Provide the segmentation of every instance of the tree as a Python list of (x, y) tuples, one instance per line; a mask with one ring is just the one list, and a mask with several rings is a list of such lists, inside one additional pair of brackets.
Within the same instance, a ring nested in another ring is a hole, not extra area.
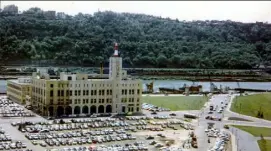
[(33, 7), (21, 14), (16, 15), (8, 14), (4, 14), (0, 16), (0, 60), (2, 64), (11, 64), (31, 60), (35, 63), (39, 63), (43, 65), (53, 64), (62, 65), (99, 66), (100, 62), (108, 63), (108, 57), (112, 55), (113, 51), (113, 43), (118, 42), (119, 48), (125, 67), (143, 67), (210, 68), (250, 69), (261, 64), (267, 65), (271, 63), (271, 33), (270, 24), (266, 23), (261, 24), (255, 23), (250, 24), (230, 21), (195, 21), (189, 22), (162, 18), (149, 15), (124, 13), (116, 13), (111, 11), (97, 12), (92, 15), (79, 13), (78, 15), (72, 16), (67, 15), (65, 19), (48, 20), (44, 18), (41, 8)]

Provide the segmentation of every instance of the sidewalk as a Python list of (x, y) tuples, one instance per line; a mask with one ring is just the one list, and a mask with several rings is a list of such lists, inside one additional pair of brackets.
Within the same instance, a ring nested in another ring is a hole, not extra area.
[(231, 131), (227, 130), (224, 130), (229, 133), (231, 137), (231, 147), (232, 145), (231, 151), (237, 151), (237, 146), (235, 134), (234, 136)]

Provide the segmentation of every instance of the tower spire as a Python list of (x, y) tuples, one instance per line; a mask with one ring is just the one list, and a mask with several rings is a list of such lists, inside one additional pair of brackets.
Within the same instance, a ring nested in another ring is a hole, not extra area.
[(112, 56), (118, 57), (118, 43), (115, 43), (114, 48), (114, 55)]

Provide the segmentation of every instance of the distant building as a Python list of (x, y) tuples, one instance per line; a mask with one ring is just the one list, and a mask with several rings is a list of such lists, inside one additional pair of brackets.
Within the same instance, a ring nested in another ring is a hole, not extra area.
[(2, 11), (4, 13), (11, 14), (15, 14), (13, 15), (18, 14), (18, 7), (15, 5), (8, 5), (4, 7)]
[(16, 80), (8, 80), (7, 83), (7, 94), (8, 98), (20, 104), (26, 104), (27, 98), (29, 96), (31, 96), (32, 88), (32, 79), (30, 78), (20, 78)]
[(44, 11), (43, 13), (45, 18), (48, 19), (52, 19), (50, 20), (56, 19), (56, 11)]
[(58, 12), (57, 15), (57, 19), (65, 19), (66, 18), (66, 14), (63, 12)]

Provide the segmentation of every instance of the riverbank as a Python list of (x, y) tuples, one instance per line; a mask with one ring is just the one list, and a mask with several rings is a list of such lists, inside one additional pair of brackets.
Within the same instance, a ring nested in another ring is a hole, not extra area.
[(206, 82), (210, 81), (219, 82), (271, 82), (271, 77), (227, 77), (209, 76), (211, 77), (204, 76), (200, 77), (186, 76), (133, 76), (133, 77), (144, 80), (180, 80), (195, 81)]
[[(204, 76), (200, 77), (186, 76), (132, 76), (135, 78), (143, 80), (180, 80), (195, 81), (206, 82), (210, 81), (217, 82), (271, 82), (271, 77), (267, 76), (263, 77), (233, 77), (209, 76), (211, 77)], [(0, 75), (0, 80), (18, 79), (19, 78), (32, 76), (30, 75)], [(103, 79), (107, 78), (107, 74), (100, 78), (102, 79)], [(52, 78), (56, 78), (56, 76), (52, 76)], [(94, 78), (99, 78), (99, 77), (100, 76), (96, 77)], [(91, 77), (92, 76), (88, 77), (91, 78)]]

